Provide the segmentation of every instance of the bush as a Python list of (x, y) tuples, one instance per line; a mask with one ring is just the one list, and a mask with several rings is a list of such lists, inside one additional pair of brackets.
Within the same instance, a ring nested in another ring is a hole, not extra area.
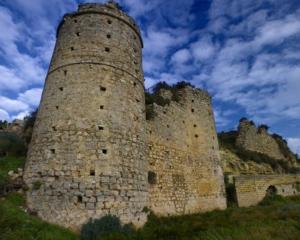
[(0, 238), (2, 240), (34, 240), (32, 239), (41, 240), (78, 240), (78, 236), (74, 233), (69, 230), (63, 228), (46, 222), (34, 216), (31, 216), (23, 210), (25, 204), (25, 200), (23, 196), (19, 194), (13, 193), (4, 198), (0, 199), (0, 227), (1, 225)]
[(261, 206), (269, 206), (275, 204), (286, 203), (287, 200), (282, 196), (277, 194), (266, 194), (266, 195), (263, 200), (258, 204)]
[(12, 133), (9, 133), (4, 132), (0, 133), (0, 152), (2, 156), (14, 156), (16, 157), (25, 156), (26, 154), (27, 149), (25, 143), (21, 138), (16, 135)]
[(122, 226), (119, 219), (115, 216), (108, 215), (99, 219), (93, 220), (92, 219), (82, 227), (81, 234), (81, 240), (88, 240), (109, 239), (130, 239), (129, 237), (135, 233), (134, 229), (130, 225), (126, 225)]
[(30, 115), (24, 118), (24, 125), (23, 132), (24, 138), (27, 144), (29, 144), (31, 140), (33, 127), (36, 120), (36, 118), (38, 110), (36, 108), (36, 110), (30, 113)]

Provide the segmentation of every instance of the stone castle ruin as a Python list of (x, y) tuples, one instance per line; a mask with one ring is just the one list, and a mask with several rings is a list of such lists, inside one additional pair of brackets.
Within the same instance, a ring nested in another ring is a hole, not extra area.
[(152, 117), (146, 121), (146, 111), (142, 62), (142, 53), (143, 43), (139, 29), (133, 19), (120, 10), (116, 4), (110, 2), (106, 4), (81, 4), (77, 12), (65, 15), (57, 31), (57, 41), (46, 80), (25, 167), (24, 179), (29, 188), (27, 195), (28, 206), (37, 211), (39, 216), (48, 221), (71, 228), (77, 229), (91, 218), (99, 218), (109, 214), (118, 216), (123, 223), (132, 223), (137, 226), (143, 225), (147, 218), (146, 208), (151, 209), (155, 214), (164, 216), (194, 213), (215, 209), (226, 209), (223, 176), (220, 163), (217, 138), (210, 96), (204, 91), (187, 86), (178, 89), (178, 95), (174, 101), (171, 90), (161, 90), (159, 94), (169, 103), (163, 106), (154, 103), (151, 105)]
[(245, 149), (246, 151), (255, 152), (266, 155), (267, 156), (282, 164), (287, 168), (292, 168), (298, 166), (297, 159), (296, 155), (292, 152), (290, 150), (288, 146), (286, 141), (280, 136), (276, 134), (271, 135), (268, 131), (268, 126), (264, 125), (256, 126), (253, 122), (246, 119), (241, 119), (238, 129), (237, 133), (236, 142), (236, 146), (239, 148)]

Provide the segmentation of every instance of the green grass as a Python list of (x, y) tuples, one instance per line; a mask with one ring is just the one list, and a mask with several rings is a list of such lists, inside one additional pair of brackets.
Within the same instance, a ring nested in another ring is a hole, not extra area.
[(261, 206), (246, 208), (231, 208), (224, 211), (214, 211), (209, 213), (169, 218), (158, 218), (151, 215), (150, 220), (140, 232), (142, 239), (178, 239), (229, 240), (259, 240), (266, 239), (264, 240), (300, 239), (300, 198), (292, 198), (281, 201), (277, 201)]
[(72, 240), (76, 240), (80, 238), (76, 235), (68, 230), (62, 228), (45, 222), (36, 217), (29, 215), (22, 210), (21, 207), (24, 203), (24, 198), (19, 194), (11, 194), (4, 199), (0, 200), (0, 224), (1, 228), (0, 235), (0, 239), (7, 240)]
[(109, 234), (101, 238), (80, 238), (83, 240), (102, 239), (101, 240), (162, 240), (284, 240), (295, 240), (300, 239), (300, 197), (285, 198), (273, 196), (269, 199), (265, 199), (261, 205), (248, 208), (230, 208), (224, 211), (215, 211), (207, 213), (175, 217), (159, 218), (151, 214), (148, 221), (143, 228), (135, 232), (129, 234), (115, 233)]
[(23, 168), (25, 161), (25, 157), (15, 157), (12, 156), (8, 157), (0, 158), (0, 185), (5, 183), (8, 181), (9, 175), (8, 177), (8, 172), (11, 170), (17, 170), (17, 168)]
[[(213, 211), (208, 213), (174, 217), (159, 218), (153, 215), (149, 215), (149, 220), (142, 229), (128, 233), (112, 233), (100, 238), (92, 238), (94, 239), (109, 240), (193, 240), (261, 240), (295, 240), (300, 239), (300, 196), (288, 198), (274, 197), (258, 206), (247, 208), (232, 208), (222, 211)], [(11, 194), (5, 199), (0, 201), (0, 239), (11, 240), (29, 240), (33, 239), (42, 240), (78, 240), (79, 236), (65, 229), (45, 222), (36, 217), (27, 215), (20, 207), (24, 205), (24, 198), (18, 194)]]

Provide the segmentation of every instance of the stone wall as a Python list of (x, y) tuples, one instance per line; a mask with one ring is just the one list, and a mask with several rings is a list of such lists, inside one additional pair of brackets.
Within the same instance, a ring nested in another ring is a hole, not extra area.
[[(148, 206), (158, 215), (172, 215), (193, 213), (226, 207), (223, 174), (221, 169), (217, 138), (210, 97), (206, 92), (187, 87), (179, 89), (179, 98), (164, 107), (158, 105), (154, 106), (155, 118), (146, 122), (146, 112), (141, 52), (143, 45), (139, 30), (133, 20), (118, 9), (114, 3), (108, 4), (85, 4), (80, 6), (77, 12), (65, 15), (58, 29), (57, 41), (46, 80), (29, 150), (24, 175), (25, 182), (29, 188), (27, 195), (27, 205), (45, 220), (73, 229), (77, 229), (91, 218), (99, 218), (108, 214), (118, 216), (122, 223), (132, 223), (137, 226), (144, 225), (147, 216), (143, 209)], [(166, 91), (161, 93), (167, 98), (173, 95)]]
[(249, 175), (247, 176), (239, 176), (234, 178), (236, 193), (237, 200), (238, 206), (242, 207), (246, 207), (258, 204), (266, 195), (269, 190), (275, 189), (277, 194), (284, 196), (291, 196), (300, 194), (300, 175)]
[(237, 147), (240, 147), (247, 150), (252, 151), (253, 151), (265, 154), (275, 159), (284, 159), (284, 157), (280, 150), (278, 145), (271, 135), (269, 135), (267, 131), (263, 128), (259, 129), (253, 124), (249, 121), (245, 120), (240, 122), (240, 124), (238, 128), (238, 134), (236, 142)]
[(218, 151), (218, 145), (210, 96), (205, 92), (187, 86), (179, 91), (179, 101), (171, 101), (172, 92), (165, 91), (161, 92), (161, 96), (170, 99), (170, 104), (163, 106), (154, 104), (154, 117), (147, 121), (148, 140), (149, 148), (149, 176), (150, 180), (149, 189), (150, 207), (157, 215), (175, 215), (193, 213), (215, 209), (222, 209), (226, 208), (223, 175), (220, 165), (220, 159)]
[(146, 215), (142, 211), (147, 204), (148, 195), (147, 180), (147, 172), (148, 168), (145, 139), (145, 115), (143, 74), (141, 62), (141, 53), (142, 43), (139, 30), (132, 19), (119, 10), (114, 4), (86, 4), (80, 6), (78, 12), (66, 15), (59, 26), (57, 41), (47, 77), (28, 155), (24, 178), (26, 183), (30, 188), (27, 194), (27, 202), (29, 207), (37, 211), (40, 217), (51, 222), (75, 229), (79, 227), (90, 218), (97, 218), (109, 214), (117, 215), (123, 223), (133, 222), (137, 226), (142, 225), (146, 220)]

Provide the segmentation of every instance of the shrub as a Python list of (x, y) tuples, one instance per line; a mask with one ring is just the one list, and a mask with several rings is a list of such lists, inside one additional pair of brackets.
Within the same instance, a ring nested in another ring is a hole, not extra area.
[(258, 204), (261, 206), (269, 206), (275, 204), (281, 203), (285, 203), (287, 201), (284, 197), (277, 194), (266, 194), (266, 195), (263, 200)]
[(38, 110), (36, 108), (36, 110), (30, 113), (30, 115), (24, 118), (24, 125), (23, 132), (24, 138), (27, 144), (29, 144), (31, 140), (33, 127), (36, 120), (36, 118)]
[(27, 149), (25, 143), (21, 138), (16, 135), (12, 133), (11, 133), (4, 132), (0, 133), (0, 152), (1, 152), (3, 156), (13, 156), (17, 157), (21, 156), (25, 156)]
[[(129, 237), (134, 235), (135, 231), (131, 225), (126, 225), (122, 226), (119, 219), (115, 216), (108, 215), (99, 219), (93, 220), (92, 219), (82, 227), (81, 232), (81, 240), (86, 240), (107, 239), (130, 239)], [(118, 238), (116, 237), (121, 237), (122, 235), (122, 238)]]
[(34, 183), (33, 181), (33, 187), (32, 185), (33, 190), (39, 190), (42, 185), (43, 184), (39, 181), (35, 181)]

